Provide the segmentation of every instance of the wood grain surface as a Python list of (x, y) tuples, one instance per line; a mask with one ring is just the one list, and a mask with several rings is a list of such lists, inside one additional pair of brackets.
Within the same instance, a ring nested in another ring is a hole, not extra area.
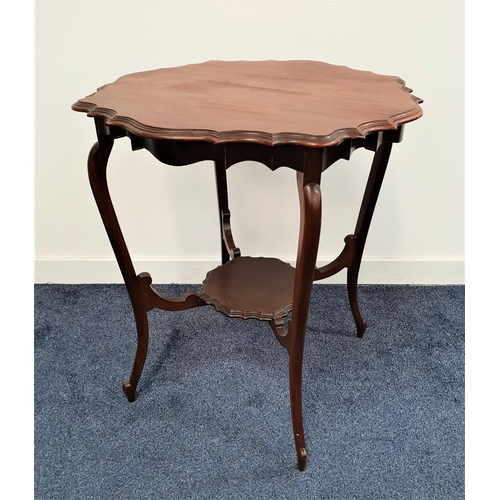
[(415, 120), (423, 114), (419, 104), (422, 100), (412, 95), (405, 82), (396, 76), (388, 76), (312, 61), (211, 61), (203, 63), (155, 70), (125, 75), (75, 103), (71, 109), (106, 118), (106, 124), (121, 127), (139, 136), (161, 139), (200, 140), (214, 143), (229, 142), (254, 142), (271, 145), (291, 143), (312, 147), (333, 146), (348, 138), (361, 138), (372, 132), (395, 129), (400, 125)]

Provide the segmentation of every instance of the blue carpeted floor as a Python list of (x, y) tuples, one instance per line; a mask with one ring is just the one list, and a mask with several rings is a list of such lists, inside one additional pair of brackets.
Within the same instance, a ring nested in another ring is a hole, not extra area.
[[(135, 403), (128, 403), (120, 387), (127, 380), (135, 351), (135, 324), (124, 285), (35, 285), (35, 499), (132, 499), (374, 499), (456, 500), (464, 497), (464, 286), (360, 286), (359, 303), (368, 327), (364, 338), (357, 340), (344, 286), (314, 285), (306, 342), (303, 385), (305, 430), (309, 458), (306, 472), (298, 472), (290, 418), (286, 351), (277, 343), (268, 323), (227, 319), (209, 306), (176, 313), (150, 311), (150, 350)], [(162, 290), (179, 296), (189, 287), (171, 284)]]

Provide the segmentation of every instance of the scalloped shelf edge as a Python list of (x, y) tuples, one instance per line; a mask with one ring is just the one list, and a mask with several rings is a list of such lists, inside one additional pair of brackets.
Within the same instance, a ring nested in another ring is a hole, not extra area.
[(206, 296), (202, 293), (197, 296), (207, 304), (214, 307), (216, 311), (221, 313), (228, 317), (232, 318), (245, 319), (243, 320), (253, 319), (261, 321), (272, 321), (280, 317), (286, 316), (292, 312), (293, 304), (288, 304), (282, 309), (274, 314), (268, 314), (250, 310), (248, 311), (244, 311), (235, 309), (231, 309), (221, 304), (220, 300)]

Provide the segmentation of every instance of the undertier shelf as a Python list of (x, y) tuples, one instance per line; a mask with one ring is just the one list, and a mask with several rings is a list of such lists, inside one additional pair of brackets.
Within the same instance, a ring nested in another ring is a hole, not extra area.
[(238, 257), (210, 271), (203, 283), (199, 297), (218, 311), (229, 317), (235, 317), (243, 319), (255, 319), (268, 321), (285, 316), (292, 310), (295, 269), (288, 264), (276, 258), (254, 257)]

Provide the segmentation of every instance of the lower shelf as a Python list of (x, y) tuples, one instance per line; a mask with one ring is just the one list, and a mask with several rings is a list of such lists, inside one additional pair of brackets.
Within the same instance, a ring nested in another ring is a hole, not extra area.
[(269, 321), (287, 315), (292, 309), (295, 269), (287, 263), (275, 258), (253, 257), (238, 257), (210, 271), (203, 283), (199, 297), (218, 311), (230, 317), (235, 317), (243, 319), (255, 319)]

